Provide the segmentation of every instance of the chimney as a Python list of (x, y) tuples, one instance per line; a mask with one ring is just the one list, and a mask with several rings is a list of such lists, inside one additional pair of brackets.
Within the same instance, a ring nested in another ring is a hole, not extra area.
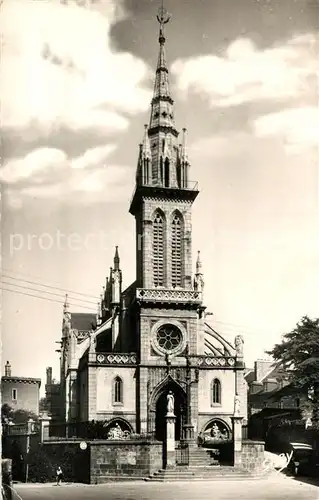
[(51, 385), (52, 383), (52, 367), (47, 367), (46, 372), (46, 385)]
[(10, 361), (7, 361), (5, 367), (5, 377), (11, 377), (11, 366), (9, 362)]

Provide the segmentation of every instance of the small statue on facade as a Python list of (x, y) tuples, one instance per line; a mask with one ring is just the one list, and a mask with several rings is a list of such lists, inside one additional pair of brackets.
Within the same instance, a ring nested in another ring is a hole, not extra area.
[(219, 439), (221, 437), (221, 433), (218, 426), (215, 421), (212, 427), (211, 434), (214, 439)]
[(167, 414), (171, 414), (170, 415), (174, 414), (174, 396), (172, 392), (173, 391), (169, 391), (168, 395), (167, 396)]
[(242, 336), (241, 335), (237, 335), (235, 338), (235, 343), (236, 353), (238, 357), (243, 357), (243, 348), (244, 340)]
[(240, 416), (240, 399), (238, 395), (236, 395), (234, 399), (234, 416)]
[(228, 432), (226, 428), (221, 424), (221, 428), (218, 426), (216, 422), (215, 421), (211, 429), (211, 438), (214, 440), (222, 440), (224, 441), (228, 439)]
[(115, 426), (110, 429), (108, 433), (108, 439), (115, 439), (113, 440), (122, 439), (123, 437), (123, 432), (119, 424), (117, 423), (116, 422)]

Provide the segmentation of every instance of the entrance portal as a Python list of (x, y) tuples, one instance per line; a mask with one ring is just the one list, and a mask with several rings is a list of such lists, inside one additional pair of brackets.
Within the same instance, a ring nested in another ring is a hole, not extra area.
[(183, 426), (186, 422), (185, 418), (186, 402), (185, 394), (177, 385), (173, 384), (167, 384), (159, 396), (156, 403), (156, 413), (155, 424), (156, 440), (164, 441), (166, 437), (166, 425), (167, 403), (167, 396), (170, 390), (173, 392), (174, 398), (174, 413), (176, 418), (175, 425), (175, 440), (178, 441), (181, 439)]

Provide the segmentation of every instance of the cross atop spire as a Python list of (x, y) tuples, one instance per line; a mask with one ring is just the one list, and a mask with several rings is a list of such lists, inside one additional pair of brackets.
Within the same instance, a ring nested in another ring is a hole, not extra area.
[(163, 0), (162, 1), (161, 6), (158, 10), (157, 19), (160, 25), (159, 40), (159, 42), (162, 46), (165, 42), (164, 29), (164, 25), (168, 23), (171, 17), (171, 16), (168, 12), (164, 7), (163, 2)]

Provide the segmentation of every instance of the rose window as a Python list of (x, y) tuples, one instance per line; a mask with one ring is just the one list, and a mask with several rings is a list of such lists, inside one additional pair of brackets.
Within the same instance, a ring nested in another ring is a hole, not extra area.
[(165, 351), (173, 351), (177, 349), (180, 345), (183, 339), (182, 334), (178, 327), (174, 325), (163, 325), (158, 329), (156, 337), (157, 343), (160, 348)]

